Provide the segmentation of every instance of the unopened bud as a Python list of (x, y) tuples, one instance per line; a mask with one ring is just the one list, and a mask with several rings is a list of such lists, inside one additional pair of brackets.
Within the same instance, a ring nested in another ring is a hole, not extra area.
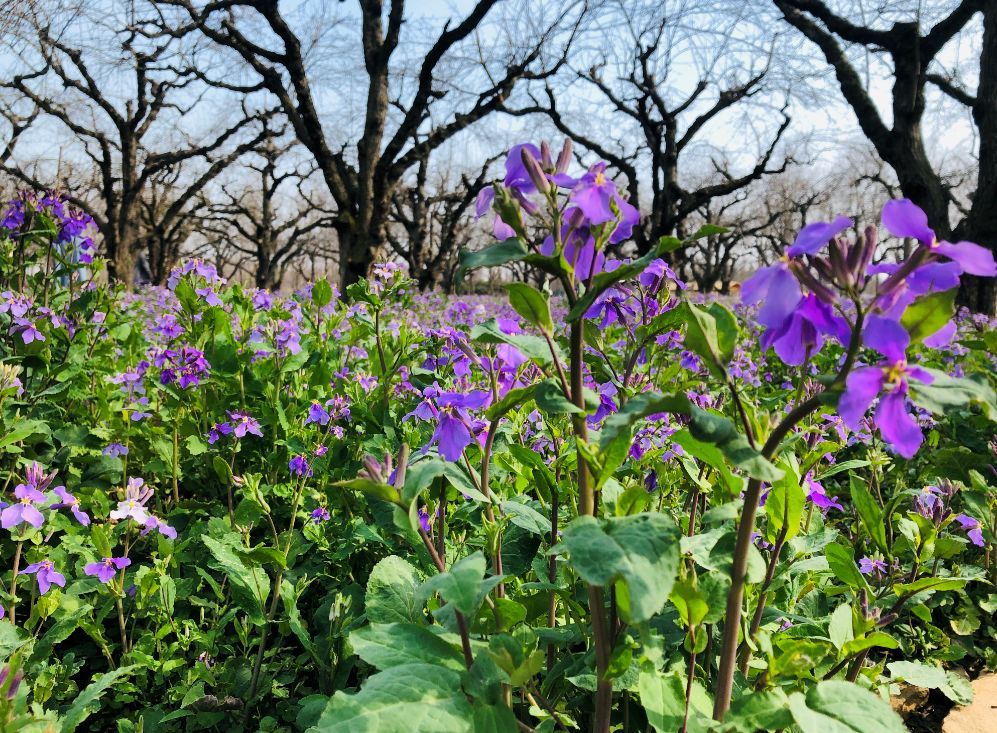
[(524, 147), (521, 152), (521, 156), (526, 170), (530, 178), (540, 193), (547, 193), (550, 189), (550, 185), (539, 163), (529, 150)]
[(544, 170), (549, 171), (553, 169), (554, 165), (553, 159), (550, 147), (548, 143), (545, 141), (541, 143), (541, 163)]
[(570, 138), (565, 138), (562, 148), (558, 156), (555, 167), (555, 173), (566, 173), (571, 162), (572, 154), (572, 143)]
[(834, 281), (842, 285), (847, 286), (854, 284), (853, 276), (847, 265), (846, 250), (847, 244), (841, 239), (836, 238), (831, 240), (829, 247), (829, 261)]

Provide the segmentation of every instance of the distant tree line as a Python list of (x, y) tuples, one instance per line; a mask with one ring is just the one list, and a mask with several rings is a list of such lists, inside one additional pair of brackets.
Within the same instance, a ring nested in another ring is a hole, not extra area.
[[(660, 236), (689, 234), (707, 220), (730, 229), (673, 255), (672, 266), (701, 289), (726, 288), (752, 268), (776, 255), (801, 225), (839, 210), (874, 221), (877, 205), (889, 195), (909, 197), (925, 209), (938, 236), (997, 244), (997, 0), (883, 4), (810, 0), (670, 0), (666, 2), (611, 0), (477, 0), (461, 15), (440, 19), (403, 0), (359, 0), (332, 4), (265, 0), (34, 0), (0, 8), (0, 173), (3, 187), (61, 188), (99, 224), (111, 275), (129, 285), (139, 279), (162, 283), (181, 257), (198, 255), (257, 287), (280, 288), (323, 274), (346, 284), (364, 276), (378, 257), (405, 261), (421, 287), (451, 287), (460, 248), (483, 246), (490, 234), (474, 218), (474, 200), (481, 188), (502, 175), (500, 152), (521, 139), (572, 137), (582, 165), (601, 158), (645, 216), (624, 256), (648, 250)], [(796, 122), (800, 111), (826, 108), (853, 115), (858, 132), (838, 144), (837, 163), (816, 170), (811, 166), (825, 140)], [(968, 133), (960, 154), (937, 154), (930, 136), (942, 110)], [(994, 284), (970, 278), (960, 297), (965, 304), (993, 313)], [(880, 109), (871, 86), (881, 79), (891, 83), (890, 109)]]

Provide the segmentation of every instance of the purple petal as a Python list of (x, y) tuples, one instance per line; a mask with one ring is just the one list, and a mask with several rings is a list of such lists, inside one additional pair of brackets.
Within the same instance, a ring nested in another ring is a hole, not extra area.
[(586, 217), (590, 224), (594, 225), (613, 220), (615, 217), (610, 207), (611, 192), (606, 187), (594, 185), (582, 185), (571, 194), (571, 201)]
[(802, 293), (797, 280), (787, 268), (780, 268), (771, 275), (767, 294), (758, 313), (758, 321), (763, 325), (770, 328), (781, 326), (787, 317), (792, 314), (802, 299)]
[(936, 291), (945, 291), (958, 286), (962, 269), (958, 262), (931, 262), (914, 270), (906, 279), (906, 283), (910, 290), (918, 295)]
[(917, 239), (926, 246), (931, 246), (935, 238), (935, 233), (928, 225), (928, 219), (924, 211), (909, 199), (904, 198), (887, 202), (883, 207), (882, 216), (882, 222), (886, 229), (895, 237)]
[(949, 258), (958, 264), (964, 273), (986, 277), (992, 277), (997, 276), (997, 265), (992, 252), (981, 246), (970, 242), (949, 243), (944, 241), (938, 243), (932, 250)]
[(480, 191), (476, 199), (475, 208), (477, 218), (482, 217), (491, 207), (495, 194), (493, 186), (487, 186)]
[(941, 348), (950, 344), (957, 330), (956, 324), (954, 320), (949, 320), (944, 326), (933, 334), (927, 337), (923, 341), (924, 345), (930, 348)]
[(440, 420), (433, 437), (433, 441), (438, 441), (440, 454), (449, 462), (458, 462), (464, 450), (471, 443), (471, 435), (466, 425), (460, 420), (449, 415), (444, 415)]
[(850, 218), (843, 216), (837, 216), (833, 222), (814, 222), (804, 227), (797, 236), (793, 244), (787, 251), (787, 255), (791, 257), (797, 257), (803, 254), (813, 254), (820, 250), (830, 240), (846, 229), (852, 226), (854, 222)]
[(884, 376), (882, 368), (878, 367), (863, 367), (853, 371), (846, 379), (846, 389), (839, 400), (838, 412), (845, 424), (853, 430), (858, 430), (862, 419), (871, 404), (879, 394), (883, 386)]
[(758, 269), (751, 277), (742, 284), (741, 293), (741, 299), (744, 304), (749, 305), (754, 305), (761, 301), (770, 289), (771, 282), (777, 271), (786, 269), (786, 264), (780, 261), (772, 265)]
[(897, 362), (906, 358), (906, 349), (910, 340), (910, 336), (900, 323), (894, 320), (877, 315), (873, 315), (869, 317), (863, 332), (863, 341), (866, 346), (879, 352), (892, 362)]
[(885, 441), (890, 444), (902, 457), (909, 459), (915, 455), (923, 440), (922, 432), (916, 420), (909, 412), (906, 405), (906, 389), (901, 386), (894, 389), (881, 400), (875, 412), (874, 421)]

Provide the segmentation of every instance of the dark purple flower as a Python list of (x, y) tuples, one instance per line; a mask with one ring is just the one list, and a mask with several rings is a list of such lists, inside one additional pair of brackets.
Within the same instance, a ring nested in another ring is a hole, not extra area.
[(418, 513), (419, 525), (423, 532), (428, 533), (431, 531), (431, 523), (427, 508), (424, 506), (419, 506)]
[(230, 423), (225, 421), (219, 423), (215, 423), (210, 430), (207, 437), (209, 444), (214, 444), (223, 437), (232, 433), (233, 429)]
[(424, 390), (425, 400), (405, 417), (415, 417), (423, 421), (437, 420), (437, 425), (429, 445), (437, 444), (440, 455), (450, 462), (458, 462), (464, 450), (472, 441), (471, 420), (468, 410), (485, 408), (492, 398), (489, 392), (482, 390), (473, 390), (466, 393), (441, 391), (437, 384)]
[(100, 561), (87, 564), (84, 568), (84, 574), (91, 576), (96, 576), (102, 583), (107, 584), (112, 580), (117, 570), (121, 570), (129, 566), (131, 563), (130, 559), (123, 557), (119, 558), (109, 557), (105, 557)]
[(606, 163), (600, 162), (593, 165), (574, 188), (570, 195), (570, 202), (582, 212), (590, 225), (596, 225), (613, 220), (615, 215), (610, 207), (617, 190), (614, 182), (606, 177), (605, 173)]
[(309, 477), (313, 475), (313, 472), (309, 465), (305, 455), (296, 455), (289, 460), (289, 469), (291, 473), (300, 477)]
[(838, 497), (828, 497), (822, 484), (815, 479), (812, 471), (806, 474), (804, 482), (808, 490), (807, 499), (825, 513), (833, 508), (844, 512), (844, 508), (837, 502)]
[(40, 594), (45, 595), (53, 584), (64, 588), (66, 581), (65, 576), (55, 570), (53, 563), (49, 560), (44, 560), (40, 562), (31, 564), (24, 568), (22, 572), (28, 574), (35, 574)]
[(329, 413), (321, 403), (316, 401), (312, 403), (309, 409), (305, 424), (309, 424), (316, 423), (324, 426), (328, 424), (330, 420), (330, 416)]
[(313, 523), (318, 524), (330, 520), (330, 514), (327, 508), (320, 506), (311, 512), (310, 516)]

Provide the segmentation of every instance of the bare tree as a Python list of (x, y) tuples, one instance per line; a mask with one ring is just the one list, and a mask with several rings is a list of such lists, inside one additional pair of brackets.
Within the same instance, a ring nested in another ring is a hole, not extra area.
[[(362, 131), (355, 139), (337, 147), (322, 120), (310, 81), (306, 46), (275, 0), (220, 0), (199, 6), (190, 0), (160, 0), (160, 6), (176, 6), (186, 12), (185, 21), (171, 27), (175, 36), (198, 31), (223, 48), (233, 50), (255, 74), (261, 84), (278, 99), (299, 140), (312, 153), (338, 209), (335, 225), (338, 237), (341, 282), (347, 284), (365, 276), (375, 250), (385, 244), (392, 195), (405, 176), (424, 157), (473, 124), (498, 110), (520, 80), (544, 78), (555, 72), (563, 61), (563, 50), (548, 59), (564, 19), (574, 12), (575, 3), (559, 11), (556, 18), (523, 48), (509, 47), (501, 59), (496, 49), (481, 56), (480, 74), (463, 74), (459, 83), (445, 81), (443, 71), (459, 52), (465, 51), (497, 0), (478, 0), (459, 22), (447, 22), (406, 77), (398, 51), (406, 18), (405, 0), (359, 0), (359, 33), (367, 81)], [(260, 45), (263, 34), (277, 39), (273, 46)]]
[[(121, 55), (113, 70), (103, 68), (103, 50), (74, 45), (65, 38), (70, 34), (56, 34), (41, 17), (34, 17), (34, 40), (21, 62), (26, 69), (0, 85), (18, 96), (23, 104), (34, 105), (30, 114), (18, 116), (13, 105), (1, 111), (23, 140), (25, 129), (43, 118), (56, 121), (73, 136), (98, 173), (97, 197), (72, 196), (72, 201), (92, 215), (101, 232), (112, 277), (131, 285), (135, 259), (146, 241), (161, 239), (163, 231), (179, 226), (197, 195), (225, 168), (267, 136), (266, 121), (272, 114), (250, 110), (246, 99), (236, 120), (205, 140), (195, 139), (178, 128), (177, 119), (199, 108), (203, 95), (195, 69), (184, 62), (167, 41), (149, 45), (130, 27), (118, 33)], [(157, 201), (152, 231), (142, 232), (143, 210), (151, 203), (146, 197), (149, 187), (172, 179), (181, 184), (170, 188), (171, 201)], [(9, 152), (1, 170), (27, 185), (42, 189), (51, 187), (51, 181), (15, 162)], [(108, 81), (130, 77), (131, 91), (122, 104), (118, 85)], [(121, 75), (101, 78), (102, 71)], [(52, 82), (62, 89), (53, 93)]]
[[(818, 47), (833, 69), (842, 95), (855, 114), (860, 127), (879, 155), (894, 171), (900, 192), (923, 208), (939, 237), (974, 241), (993, 251), (997, 250), (997, 0), (962, 0), (943, 13), (927, 31), (923, 30), (919, 10), (882, 28), (854, 22), (835, 13), (820, 0), (772, 0), (787, 22)], [(979, 135), (978, 177), (968, 210), (962, 213), (952, 185), (946, 181), (930, 158), (924, 142), (923, 124), (926, 107), (925, 89), (930, 83), (970, 110)], [(938, 57), (943, 48), (965, 28), (979, 11), (983, 13), (983, 34), (976, 94), (963, 88), (958, 81), (940, 71)], [(848, 50), (856, 47), (888, 60), (893, 76), (890, 123), (885, 122)], [(997, 285), (992, 278), (966, 277), (960, 289), (960, 303), (992, 315), (997, 307)], [(953, 225), (952, 211), (960, 212)]]
[[(546, 114), (555, 128), (610, 164), (622, 177), (632, 202), (638, 202), (644, 215), (642, 226), (634, 232), (638, 250), (646, 253), (661, 236), (685, 232), (687, 219), (715, 199), (722, 199), (764, 176), (784, 171), (790, 160), (775, 153), (790, 120), (783, 107), (780, 121), (754, 160), (740, 173), (733, 171), (737, 167), (715, 149), (704, 152), (704, 134), (727, 113), (750, 100), (766, 96), (767, 55), (743, 47), (732, 48), (721, 30), (712, 31), (696, 26), (708, 17), (695, 18), (704, 9), (693, 2), (638, 3), (618, 2), (606, 17), (617, 19), (610, 29), (601, 24), (591, 31), (599, 39), (610, 33), (620, 39), (618, 55), (611, 57), (599, 48), (585, 68), (572, 68), (572, 83), (582, 86), (581, 99), (597, 98), (599, 110), (588, 114), (578, 109), (563, 109), (557, 100), (567, 94), (548, 83), (534, 96), (533, 105), (505, 109), (513, 115)], [(690, 89), (682, 90), (680, 79), (688, 78), (691, 66), (699, 78)], [(585, 120), (598, 119), (598, 134), (586, 131)], [(714, 8), (707, 15), (715, 25), (723, 12)], [(721, 68), (727, 55), (738, 59), (730, 68)], [(704, 58), (700, 46), (707, 46), (716, 41), (713, 51)], [(707, 174), (692, 175), (706, 164)], [(584, 62), (584, 57), (571, 61), (575, 67)]]
[(277, 145), (270, 141), (255, 154), (258, 160), (249, 162), (245, 166), (254, 178), (237, 187), (223, 185), (218, 201), (207, 206), (198, 228), (206, 238), (217, 243), (227, 241), (236, 251), (251, 259), (253, 281), (258, 288), (279, 290), (290, 265), (313, 249), (318, 238), (331, 239), (333, 235), (334, 211), (322, 203), (308, 185), (316, 168), (291, 164), (285, 161), (293, 144)]

